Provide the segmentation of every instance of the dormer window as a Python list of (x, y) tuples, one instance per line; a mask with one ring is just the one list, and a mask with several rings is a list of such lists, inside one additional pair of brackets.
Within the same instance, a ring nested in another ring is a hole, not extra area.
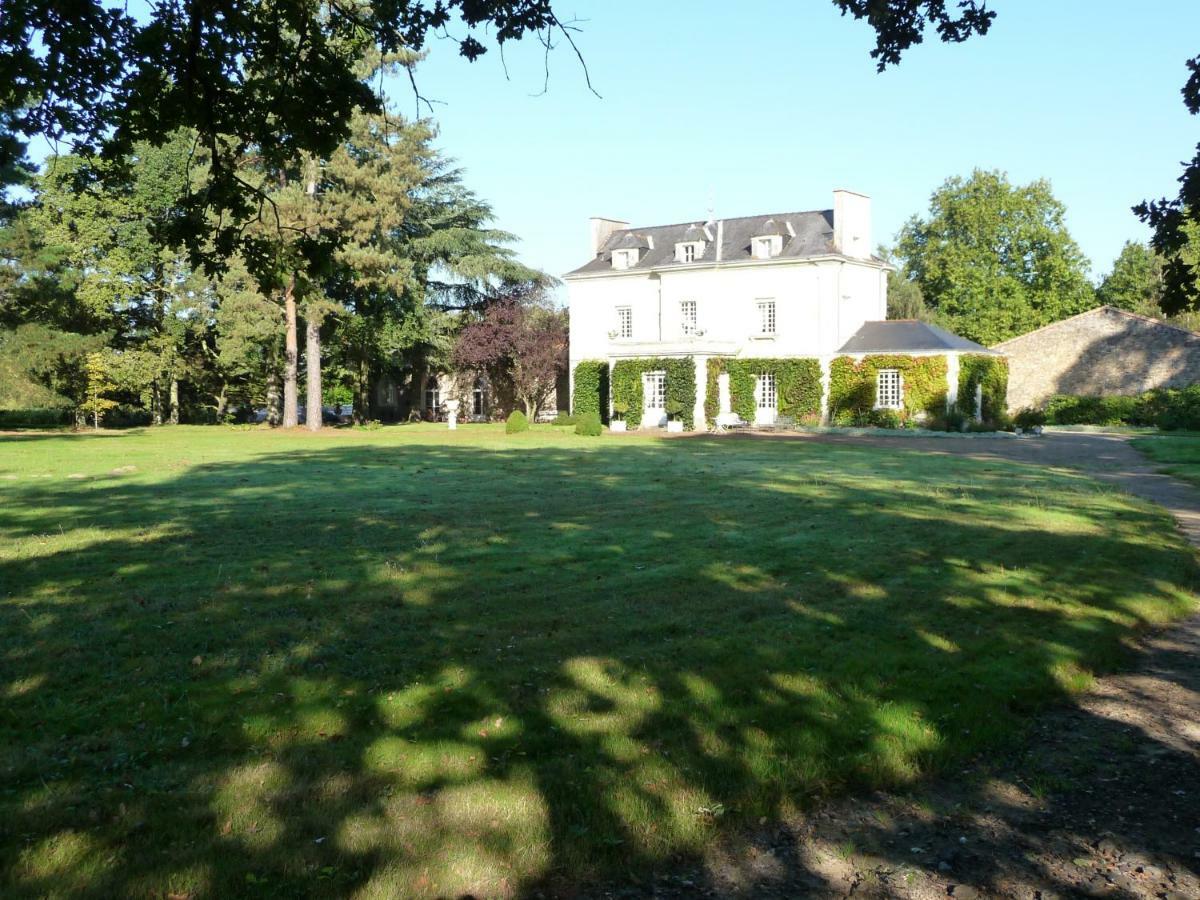
[(688, 241), (675, 244), (676, 256), (676, 261), (683, 263), (690, 263), (694, 262), (702, 256), (704, 251), (704, 241)]
[(612, 251), (612, 265), (614, 269), (627, 269), (631, 268), (637, 264), (639, 252), (637, 249), (621, 249)]
[(756, 259), (768, 259), (778, 255), (782, 246), (782, 236), (778, 235), (767, 235), (753, 238), (752, 243), (752, 256)]

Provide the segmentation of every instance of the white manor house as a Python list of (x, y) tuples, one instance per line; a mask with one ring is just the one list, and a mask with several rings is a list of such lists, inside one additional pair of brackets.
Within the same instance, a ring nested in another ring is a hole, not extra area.
[[(606, 419), (621, 391), (617, 372), (640, 368), (642, 408), (628, 415), (631, 425), (656, 427), (667, 423), (670, 371), (687, 375), (677, 361), (690, 360), (695, 369), (693, 393), (682, 393), (695, 405), (682, 416), (691, 428), (752, 418), (757, 424), (772, 423), (788, 405), (781, 379), (799, 399), (806, 389), (809, 405), (793, 399), (791, 413), (806, 410), (808, 419), (830, 420), (830, 398), (848, 378), (830, 384), (835, 359), (882, 361), (871, 369), (870, 409), (906, 411), (906, 379), (918, 377), (906, 362), (884, 365), (895, 356), (944, 360), (929, 368), (945, 388), (938, 401), (947, 409), (956, 402), (961, 355), (996, 355), (982, 346), (921, 322), (886, 321), (888, 264), (872, 253), (870, 198), (849, 190), (835, 190), (832, 209), (764, 215), (632, 228), (626, 222), (602, 218), (591, 219), (591, 259), (565, 276), (570, 310), (570, 365), (573, 409), (587, 409), (589, 401), (575, 395), (581, 366), (606, 364), (614, 396), (601, 398), (599, 411)], [(819, 400), (811, 383), (805, 389), (785, 360), (811, 360), (809, 369), (820, 382)], [(917, 418), (925, 418), (927, 410), (912, 408)], [(837, 371), (851, 372), (851, 361)]]

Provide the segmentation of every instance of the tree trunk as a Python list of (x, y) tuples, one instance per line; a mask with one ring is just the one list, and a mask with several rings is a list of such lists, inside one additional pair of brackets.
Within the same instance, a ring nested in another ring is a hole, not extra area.
[(277, 367), (278, 361), (276, 354), (272, 353), (271, 366), (267, 378), (265, 403), (266, 401), (266, 421), (272, 427), (278, 427), (282, 421), (282, 401), (280, 377)]
[(216, 421), (218, 424), (222, 422), (226, 414), (227, 406), (227, 390), (228, 386), (227, 382), (222, 380), (220, 392), (217, 397), (216, 412)]
[(162, 393), (157, 378), (151, 388), (152, 425), (159, 426), (163, 424), (162, 403)]
[(365, 352), (357, 361), (357, 369), (355, 381), (355, 391), (353, 401), (353, 420), (356, 425), (366, 424), (370, 416), (370, 364)]
[(173, 374), (170, 381), (170, 389), (169, 402), (170, 406), (169, 421), (170, 425), (177, 425), (180, 423), (179, 406), (179, 381)]
[(285, 317), (286, 321), (283, 413), (282, 426), (286, 428), (296, 427), (298, 423), (298, 356), (297, 313), (295, 295), (295, 280), (292, 276), (284, 292)]
[(311, 431), (318, 431), (322, 426), (322, 395), (320, 329), (320, 320), (310, 315), (306, 320), (306, 426)]

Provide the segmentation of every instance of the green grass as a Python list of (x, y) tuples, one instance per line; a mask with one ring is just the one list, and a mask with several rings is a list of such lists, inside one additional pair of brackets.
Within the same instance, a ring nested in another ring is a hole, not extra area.
[(180, 427), (106, 435), (0, 435), (0, 896), (502, 895), (645, 869), (680, 854), (703, 854), (723, 831), (813, 805), (832, 792), (902, 784), (1018, 738), (1031, 710), (1087, 685), (1089, 673), (1119, 664), (1125, 635), (1193, 609), (1194, 559), (1160, 511), (1078, 476), (891, 448), (887, 452), (797, 440), (586, 438), (547, 426), (510, 437), (500, 427), (405, 427), (315, 435)]
[(1200, 486), (1200, 435), (1183, 436), (1171, 435), (1137, 439), (1132, 442), (1134, 446), (1160, 465), (1163, 471), (1199, 486)]

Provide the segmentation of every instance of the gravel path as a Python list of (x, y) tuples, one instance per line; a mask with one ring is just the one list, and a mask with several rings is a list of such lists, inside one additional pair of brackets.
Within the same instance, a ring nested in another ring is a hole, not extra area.
[[(1040, 716), (1028, 746), (1007, 760), (970, 765), (954, 778), (924, 784), (915, 792), (844, 799), (778, 828), (736, 838), (706, 863), (665, 874), (651, 884), (611, 886), (587, 893), (588, 897), (867, 897), (944, 898), (1009, 897), (1200, 898), (1200, 615), (1147, 637), (1140, 646), (1138, 660), (1127, 673), (1100, 679), (1094, 690), (1073, 705)], [(899, 448), (1078, 469), (1169, 509), (1190, 541), (1200, 548), (1200, 490), (1161, 474), (1120, 435), (1058, 434), (1026, 439), (938, 439), (810, 435), (778, 438)]]

